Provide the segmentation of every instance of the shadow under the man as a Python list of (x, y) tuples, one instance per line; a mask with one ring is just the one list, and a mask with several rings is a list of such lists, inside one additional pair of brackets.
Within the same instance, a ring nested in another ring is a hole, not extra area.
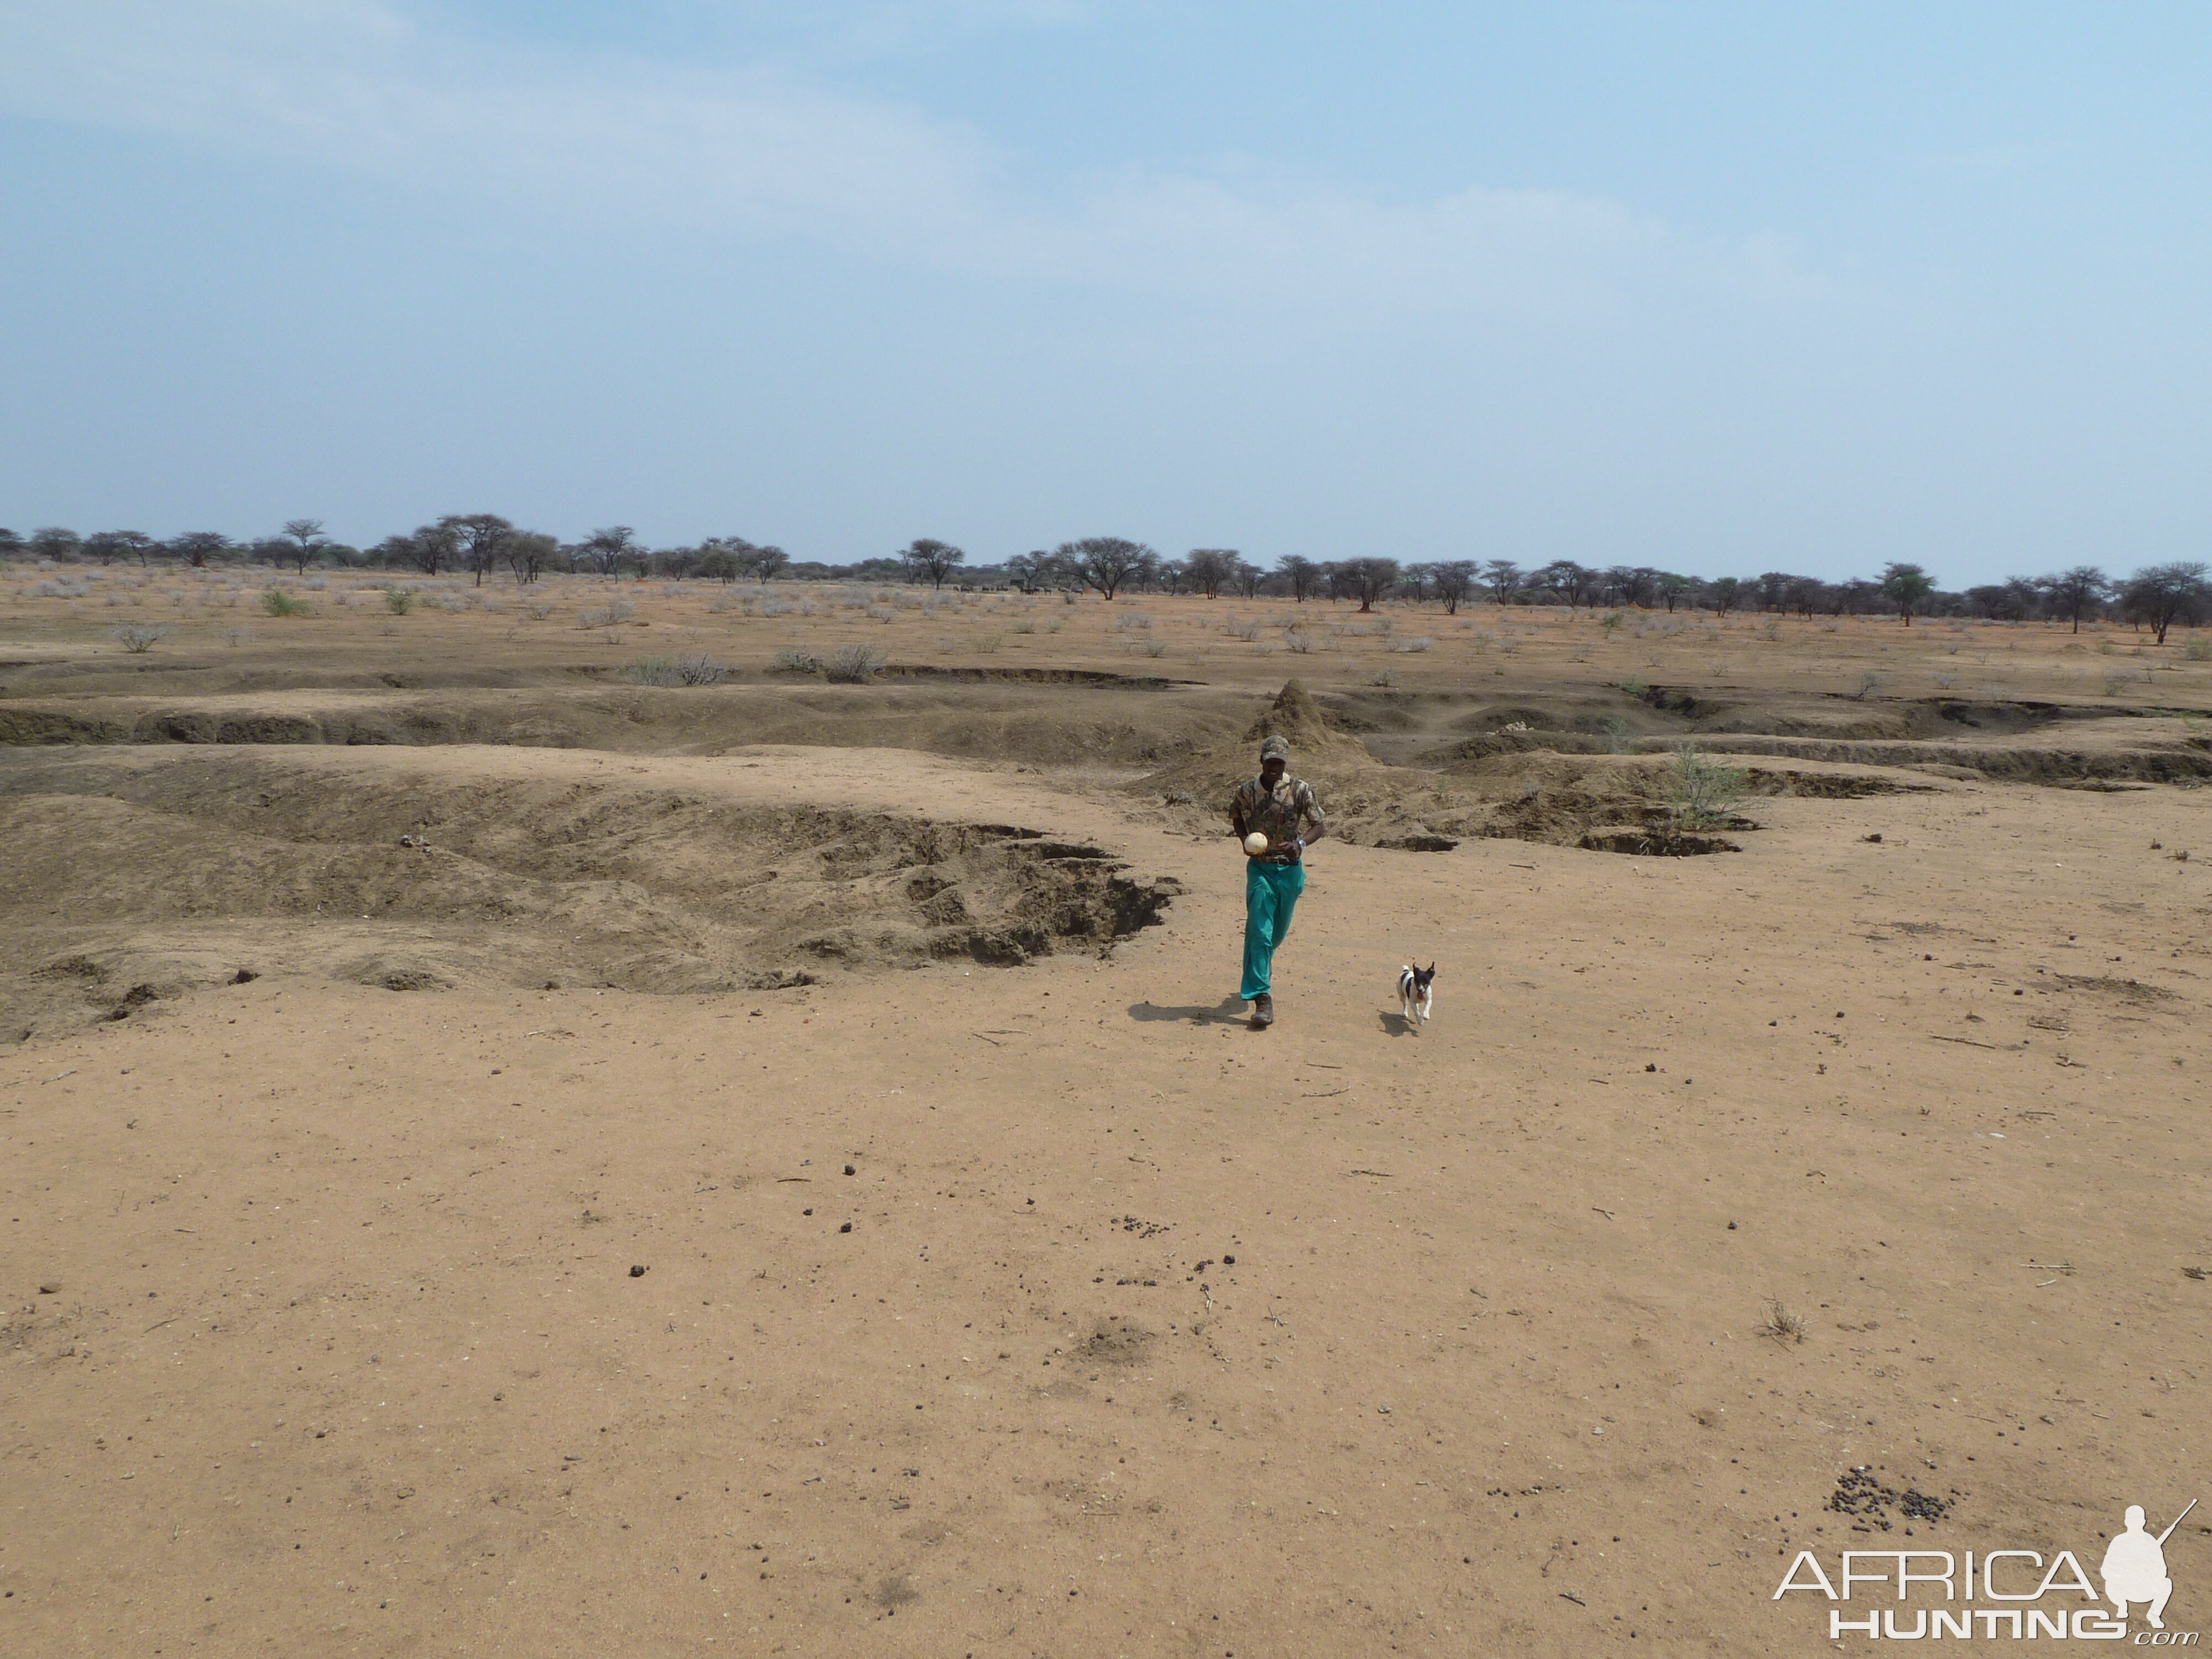
[(1232, 994), (1214, 1006), (1164, 1006), (1141, 1001), (1128, 1007), (1129, 1018), (1142, 1022), (1185, 1021), (1197, 1024), (1243, 1023), (1246, 1018), (1243, 999)]

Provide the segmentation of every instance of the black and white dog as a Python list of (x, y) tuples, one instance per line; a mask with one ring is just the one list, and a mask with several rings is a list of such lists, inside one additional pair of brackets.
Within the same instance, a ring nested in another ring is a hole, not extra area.
[(1430, 1017), (1433, 994), (1432, 983), (1437, 968), (1433, 961), (1426, 969), (1410, 964), (1403, 968), (1398, 982), (1402, 1013), (1409, 1027), (1416, 1031)]

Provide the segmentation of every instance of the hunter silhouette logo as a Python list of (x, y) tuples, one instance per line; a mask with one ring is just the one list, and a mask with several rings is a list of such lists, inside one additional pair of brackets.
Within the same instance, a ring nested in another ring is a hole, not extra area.
[(2111, 1540), (2100, 1569), (2107, 1599), (2114, 1604), (2118, 1619), (2126, 1620), (2130, 1602), (2148, 1602), (2147, 1620), (2154, 1630), (2164, 1630), (2163, 1613), (2173, 1589), (2162, 1553), (2165, 1542), (2197, 1503), (2193, 1498), (2172, 1523), (2154, 1538), (2145, 1531), (2145, 1511), (2141, 1505), (2130, 1505), (2124, 1512), (2124, 1530)]

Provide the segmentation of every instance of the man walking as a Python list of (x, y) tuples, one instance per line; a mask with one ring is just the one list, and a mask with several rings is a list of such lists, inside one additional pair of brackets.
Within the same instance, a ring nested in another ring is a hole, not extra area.
[(1273, 1022), (1271, 975), (1273, 955), (1286, 936), (1304, 880), (1302, 859), (1305, 847), (1326, 835), (1326, 822), (1310, 785), (1288, 775), (1289, 742), (1283, 736), (1272, 735), (1261, 743), (1260, 775), (1238, 786), (1232, 798), (1230, 816), (1239, 840), (1255, 835), (1266, 837), (1264, 849), (1248, 853), (1247, 912), (1241, 998), (1252, 1005), (1252, 1025), (1261, 1030)]

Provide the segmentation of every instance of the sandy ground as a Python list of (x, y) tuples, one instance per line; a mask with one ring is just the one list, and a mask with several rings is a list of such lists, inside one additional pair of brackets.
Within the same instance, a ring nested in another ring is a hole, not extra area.
[[(0, 1649), (10, 1653), (1201, 1655), (1826, 1652), (1827, 1603), (1771, 1594), (1799, 1548), (2069, 1548), (2090, 1563), (2130, 1502), (2162, 1526), (2203, 1484), (2212, 1292), (2205, 1097), (2208, 879), (2212, 797), (2168, 785), (2105, 794), (1912, 772), (1913, 793), (1758, 799), (1738, 854), (1656, 860), (1479, 837), (1438, 855), (1323, 842), (1278, 976), (1280, 1023), (1253, 1032), (1234, 1001), (1242, 860), (1107, 777), (889, 750), (778, 745), (713, 757), (511, 749), (125, 748), (0, 753), (51, 806), (58, 766), (124, 765), (144, 792), (241, 759), (308, 787), (603, 785), (1013, 826), (1081, 841), (1184, 888), (1158, 927), (1009, 969), (953, 958), (778, 991), (656, 995), (582, 982), (548, 992), (482, 970), (414, 994), (281, 969), (47, 1030), (0, 1052)], [(239, 961), (275, 962), (310, 927), (404, 933), (414, 921), (212, 910), (188, 921)], [(2174, 1630), (2212, 1622), (2212, 1531), (2201, 1508), (2169, 1541)], [(1949, 1505), (1940, 1521), (1827, 1507), (1856, 1468)], [(13, 952), (60, 951), (77, 920), (20, 887), (6, 894)], [(1435, 1022), (1407, 1031), (1391, 982), (1409, 957), (1439, 961)]]

